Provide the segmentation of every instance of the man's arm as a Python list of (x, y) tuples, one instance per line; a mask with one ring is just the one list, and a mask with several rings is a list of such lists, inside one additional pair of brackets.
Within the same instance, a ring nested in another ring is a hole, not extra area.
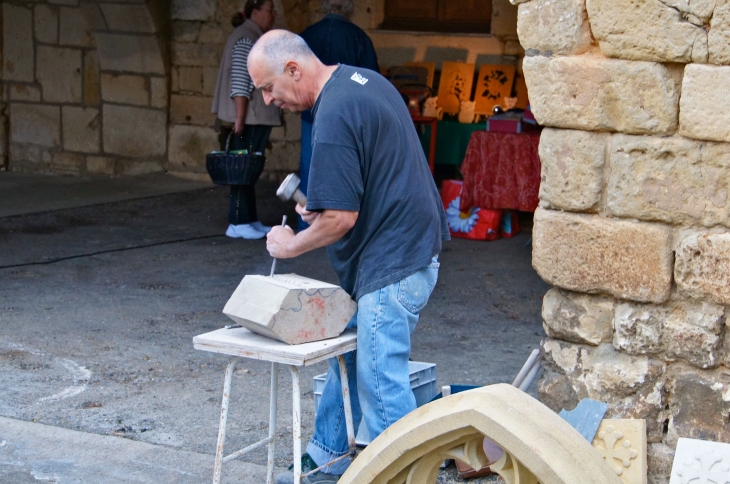
[(245, 127), (245, 120), (249, 98), (242, 96), (237, 96), (233, 98), (235, 103), (236, 118), (234, 124), (234, 130), (235, 134), (240, 135)]
[(326, 210), (317, 217), (309, 228), (295, 235), (291, 228), (278, 226), (272, 229), (267, 236), (267, 249), (272, 256), (278, 258), (292, 258), (309, 251), (329, 245), (343, 237), (356, 223), (359, 212), (336, 210)]

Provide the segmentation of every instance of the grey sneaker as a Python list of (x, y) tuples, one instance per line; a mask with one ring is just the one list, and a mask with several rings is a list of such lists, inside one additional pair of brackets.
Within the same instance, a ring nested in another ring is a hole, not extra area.
[[(274, 484), (294, 484), (293, 473), (293, 464), (288, 467), (288, 472), (278, 474), (274, 476)], [(317, 465), (309, 455), (308, 453), (304, 453), (301, 458), (301, 466), (303, 474), (309, 472), (314, 469), (318, 467)]]
[(342, 475), (326, 474), (321, 472), (317, 472), (309, 476), (308, 476), (302, 480), (302, 484), (312, 484), (319, 483), (317, 484), (328, 483), (337, 483)]

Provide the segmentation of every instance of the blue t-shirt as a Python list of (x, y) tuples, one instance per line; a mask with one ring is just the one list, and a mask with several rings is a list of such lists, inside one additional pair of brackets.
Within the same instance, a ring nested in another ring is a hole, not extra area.
[(355, 226), (340, 239), (328, 247), (328, 254), (342, 286), (354, 299), (398, 281), (429, 265), (433, 256), (440, 254), (442, 242), (450, 237), (442, 204), (412, 120), (405, 104), (394, 86), (379, 74), (366, 69), (340, 65), (325, 84), (312, 109), (314, 118), (311, 167), (307, 197), (307, 210), (314, 211), (333, 209), (360, 212)]

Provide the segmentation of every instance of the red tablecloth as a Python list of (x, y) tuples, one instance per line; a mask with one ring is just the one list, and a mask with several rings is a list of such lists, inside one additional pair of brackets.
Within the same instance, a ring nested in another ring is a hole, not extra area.
[(486, 209), (514, 209), (522, 211), (534, 211), (538, 205), (538, 195), (541, 176), (541, 168), (538, 152), (540, 133), (519, 134), (478, 131), (472, 134), (461, 169), (464, 180), (461, 202), (461, 210), (466, 211), (471, 207), (480, 207)]

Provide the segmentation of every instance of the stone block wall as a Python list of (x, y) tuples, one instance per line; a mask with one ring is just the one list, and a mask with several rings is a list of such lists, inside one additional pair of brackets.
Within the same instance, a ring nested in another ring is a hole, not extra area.
[[(170, 49), (171, 55), (170, 83), (171, 87), (170, 105), (169, 150), (167, 157), (167, 167), (170, 173), (180, 176), (197, 179), (208, 179), (205, 167), (205, 154), (219, 148), (218, 131), (215, 115), (211, 113), (211, 109), (221, 56), (227, 39), (232, 31), (231, 17), (242, 8), (243, 2), (231, 2), (223, 0), (172, 0)], [(267, 155), (264, 179), (281, 180), (289, 173), (299, 170), (300, 136), (300, 116), (286, 112), (283, 117), (284, 125), (273, 130)], [(287, 28), (287, 24), (303, 18), (309, 23), (309, 13), (302, 14), (300, 2), (286, 2), (274, 1), (278, 14), (276, 28)]]
[(610, 403), (608, 416), (646, 419), (649, 444), (649, 483), (667, 483), (677, 439), (684, 437), (730, 442), (730, 336), (727, 316), (730, 303), (730, 43), (730, 3), (725, 1), (629, 0), (512, 0), (518, 7), (518, 30), (526, 55), (523, 66), (535, 117), (545, 126), (539, 148), (543, 167), (539, 206), (534, 218), (533, 267), (554, 287), (545, 295), (542, 314), (547, 338), (544, 343), (547, 369), (538, 387), (541, 400), (554, 409), (571, 408), (585, 396)]
[(77, 0), (9, 1), (2, 2), (3, 38), (2, 79), (2, 103), (0, 107), (0, 160), (6, 156), (10, 170), (75, 175), (109, 176), (163, 171), (167, 150), (168, 65), (165, 43), (167, 21), (161, 0), (132, 0), (122, 3)]

